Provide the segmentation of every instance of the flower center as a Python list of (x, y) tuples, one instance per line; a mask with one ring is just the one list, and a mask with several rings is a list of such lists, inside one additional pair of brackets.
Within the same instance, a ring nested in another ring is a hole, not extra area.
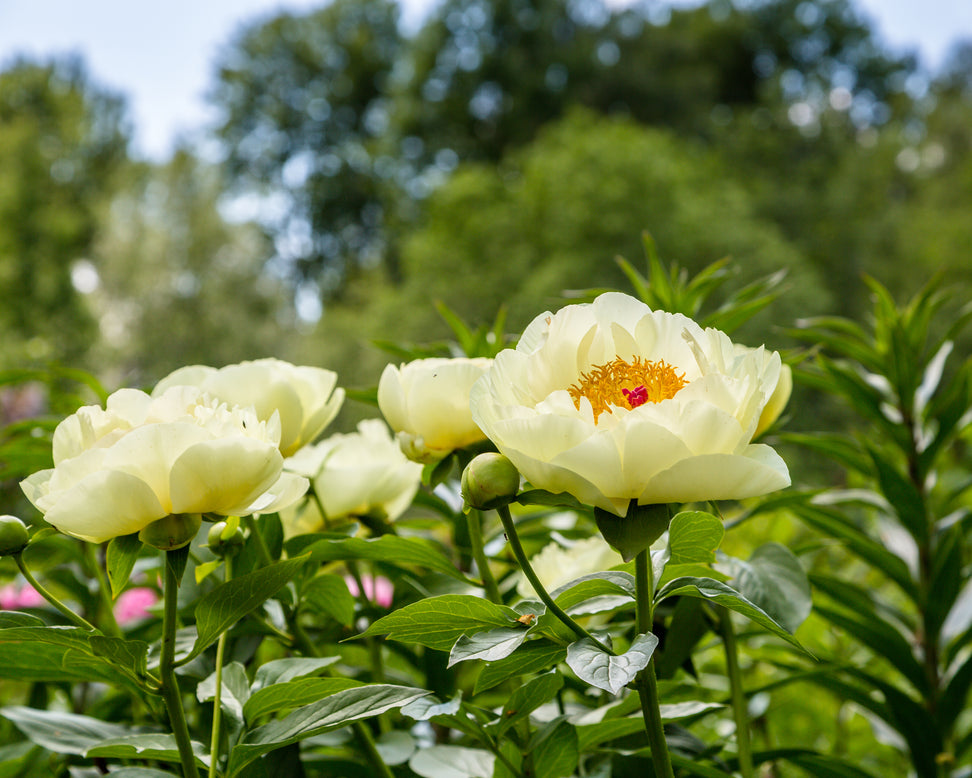
[(594, 366), (589, 372), (581, 374), (579, 382), (568, 387), (568, 392), (579, 410), (581, 397), (585, 397), (590, 401), (596, 422), (602, 412), (611, 412), (611, 406), (635, 408), (649, 401), (655, 403), (671, 398), (688, 383), (684, 373), (678, 374), (674, 367), (662, 360), (654, 361), (635, 356), (630, 363), (619, 357), (608, 363)]

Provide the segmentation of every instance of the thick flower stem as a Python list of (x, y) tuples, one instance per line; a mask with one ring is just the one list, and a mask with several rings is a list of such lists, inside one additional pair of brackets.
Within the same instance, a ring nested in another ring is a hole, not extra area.
[(518, 536), (513, 519), (507, 506), (502, 506), (496, 509), (502, 521), (506, 535), (514, 555), (524, 574), (542, 601), (550, 612), (581, 639), (587, 638), (593, 641), (602, 650), (611, 655), (615, 655), (612, 650), (594, 637), (560, 608), (546, 590), (530, 564)]
[[(648, 736), (654, 770), (657, 778), (675, 778), (665, 736), (661, 716), (655, 669), (655, 659), (653, 655), (647, 666), (638, 675), (636, 680), (646, 731)], [(653, 606), (654, 594), (653, 575), (650, 558), (650, 550), (646, 549), (637, 554), (635, 558), (635, 569), (637, 602), (636, 606), (637, 628), (639, 634), (648, 634), (653, 626)]]
[(40, 595), (73, 623), (85, 630), (94, 632), (98, 632), (99, 630), (79, 615), (69, 609), (39, 583), (36, 580), (29, 571), (24, 562), (21, 552), (13, 555), (16, 564), (21, 573), (29, 585)]
[[(221, 716), (221, 709), (222, 673), (227, 635), (225, 629), (218, 638), (215, 673), (214, 709), (213, 714), (210, 753), (210, 764), (207, 778), (215, 778), (217, 770), (220, 740)], [(225, 582), (232, 580), (232, 561), (231, 556), (224, 556), (225, 571)]]
[(736, 727), (736, 740), (740, 774), (745, 778), (752, 778), (754, 771), (751, 746), (747, 703), (744, 692), (738, 660), (738, 650), (736, 636), (732, 625), (730, 611), (721, 607), (718, 614), (720, 631), (725, 650), (727, 671), (730, 684), (731, 701)]
[[(164, 603), (160, 663), (161, 691), (179, 752), (185, 778), (199, 778), (177, 680), (174, 670), (174, 662), (178, 604), (178, 588), (179, 582), (172, 564), (166, 559), (163, 564), (165, 578), (163, 598)], [(179, 552), (167, 551), (166, 555)]]
[(483, 583), (483, 587), (490, 601), (502, 605), (502, 600), (497, 583), (489, 566), (489, 562), (485, 553), (482, 526), (482, 512), (476, 509), (471, 509), (467, 515), (467, 523), (472, 554)]

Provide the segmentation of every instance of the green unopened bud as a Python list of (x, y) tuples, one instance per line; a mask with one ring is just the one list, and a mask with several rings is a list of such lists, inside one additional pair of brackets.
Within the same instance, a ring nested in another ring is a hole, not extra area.
[(190, 543), (197, 533), (201, 525), (201, 515), (196, 513), (190, 514), (171, 514), (148, 525), (140, 531), (138, 537), (143, 543), (165, 551), (171, 551), (182, 547)]
[(0, 515), (0, 556), (17, 555), (28, 545), (29, 537), (25, 524), (17, 517), (10, 515)]
[(245, 536), (237, 521), (231, 522), (221, 521), (212, 525), (207, 536), (209, 549), (215, 556), (220, 557), (232, 556), (240, 550), (245, 542)]
[(516, 498), (520, 484), (520, 474), (511, 462), (501, 454), (491, 452), (478, 455), (464, 469), (461, 480), (461, 493), (465, 502), (469, 507), (483, 510), (494, 509), (508, 504)]

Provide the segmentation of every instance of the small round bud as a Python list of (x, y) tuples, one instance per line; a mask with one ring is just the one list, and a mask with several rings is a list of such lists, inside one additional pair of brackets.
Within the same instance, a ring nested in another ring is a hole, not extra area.
[(161, 550), (168, 551), (175, 550), (189, 544), (197, 533), (201, 525), (201, 515), (196, 513), (190, 514), (171, 514), (148, 525), (140, 531), (138, 537), (142, 542)]
[(484, 510), (497, 508), (508, 504), (516, 498), (520, 484), (520, 474), (511, 462), (501, 454), (491, 452), (480, 454), (473, 458), (464, 470), (461, 479), (461, 494), (468, 507)]
[(17, 517), (10, 515), (0, 515), (0, 556), (17, 555), (28, 545), (29, 537), (25, 524)]
[(245, 542), (244, 534), (238, 523), (230, 527), (227, 522), (221, 521), (212, 525), (207, 536), (209, 550), (217, 557), (231, 556), (240, 550)]

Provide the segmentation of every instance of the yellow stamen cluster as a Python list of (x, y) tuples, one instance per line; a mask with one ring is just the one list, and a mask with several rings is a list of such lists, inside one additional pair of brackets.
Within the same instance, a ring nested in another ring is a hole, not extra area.
[(595, 366), (587, 373), (582, 373), (578, 383), (567, 388), (575, 406), (579, 410), (581, 398), (585, 397), (590, 401), (596, 422), (601, 412), (611, 412), (611, 406), (636, 407), (646, 401), (657, 403), (671, 398), (688, 383), (684, 373), (678, 374), (674, 367), (662, 360), (654, 361), (635, 356), (630, 363), (619, 357), (608, 363)]

